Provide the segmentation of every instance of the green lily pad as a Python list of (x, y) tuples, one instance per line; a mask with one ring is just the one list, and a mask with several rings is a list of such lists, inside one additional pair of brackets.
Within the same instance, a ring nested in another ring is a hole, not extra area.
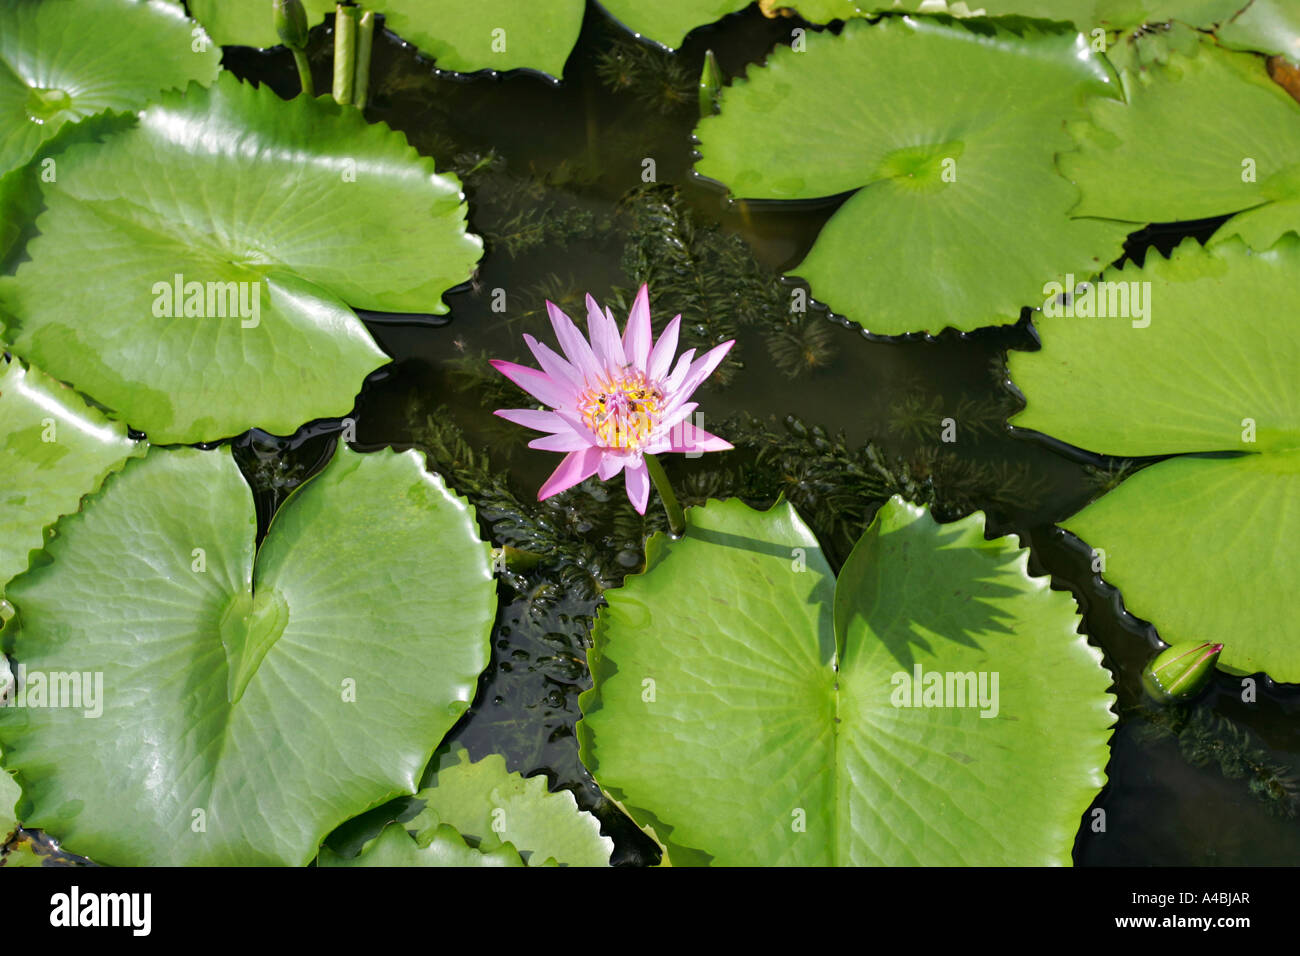
[(318, 865), (325, 867), (408, 867), (415, 866), (438, 867), (521, 867), (525, 865), (518, 852), (508, 843), (486, 850), (470, 847), (453, 827), (444, 825), (437, 827), (427, 840), (422, 842), (408, 833), (401, 824), (393, 823), (388, 826), (354, 858), (345, 858), (324, 847), (321, 852)]
[(1238, 239), (1204, 250), (1189, 238), (1166, 260), (1151, 252), (1143, 269), (1131, 266), (1102, 275), (1105, 282), (1149, 283), (1150, 325), (1136, 328), (1127, 318), (1042, 317), (1042, 351), (1010, 354), (1009, 373), (1028, 400), (1013, 422), (1093, 451), (1125, 456), (1178, 455), (1145, 468), (1066, 521), (1063, 526), (1105, 554), (1104, 578), (1119, 588), (1129, 611), (1156, 624), (1164, 641), (1211, 640), (1225, 643), (1219, 666), (1238, 673), (1266, 671), (1277, 681), (1300, 682), (1300, 629), (1291, 608), (1294, 569), (1300, 562), (1300, 515), (1292, 504), (1300, 491), (1300, 341), (1286, 305), (1300, 296), (1300, 240), (1292, 235), (1267, 252), (1251, 251)]
[(545, 776), (524, 777), (507, 771), (504, 756), (492, 754), (472, 764), (466, 751), (460, 748), (443, 756), (434, 775), (417, 798), (425, 802), (425, 809), (406, 825), (419, 832), (417, 839), (431, 836), (440, 825), (450, 825), (473, 842), (480, 850), (490, 850), (509, 843), (533, 866), (549, 860), (569, 866), (607, 866), (613, 849), (612, 839), (601, 836), (598, 818), (581, 811), (570, 791), (549, 792)]
[(70, 0), (8, 0), (0, 6), (0, 176), (24, 165), (45, 141), (55, 136), (64, 125), (109, 110), (135, 110), (164, 90), (185, 87), (192, 81), (211, 83), (220, 71), (220, 52), (179, 8), (156, 0), (98, 0), (92, 4)]
[(638, 0), (599, 0), (599, 5), (630, 31), (670, 49), (680, 48), (686, 35), (697, 27), (711, 23), (750, 5), (751, 0), (658, 0), (654, 3), (645, 3)]
[[(760, 513), (733, 499), (688, 511), (688, 533), (677, 542), (657, 534), (647, 546), (647, 571), (608, 591), (594, 631), (590, 660), (595, 686), (583, 696), (579, 735), (583, 760), (606, 789), (668, 846), (674, 865), (703, 858), (719, 865), (938, 864), (1068, 864), (1078, 821), (1104, 780), (1111, 698), (1101, 657), (1076, 630), (1079, 620), (1073, 600), (1027, 572), (1027, 553), (1008, 538), (985, 540), (982, 513), (940, 526), (921, 508), (894, 498), (882, 508), (835, 580), (817, 542), (787, 502)], [(920, 671), (922, 690), (938, 675), (972, 674), (972, 698), (942, 697), (929, 699), (966, 706), (928, 706), (905, 685)], [(983, 679), (986, 707), (976, 700)]]
[[(62, 155), (69, 147), (81, 143), (97, 143), (110, 134), (130, 127), (134, 122), (135, 114), (107, 112), (73, 123), (67, 123), (50, 139), (44, 142), (26, 165), (0, 176), (0, 274), (10, 274), (23, 257), (26, 242), (35, 232), (33, 226), (43, 207), (41, 183), (56, 181)], [(4, 316), (0, 314), (0, 327)]]
[[(526, 4), (513, 0), (390, 0), (382, 4), (366, 4), (367, 8), (384, 14), (386, 27), (434, 59), (440, 69), (466, 73), (487, 69), (498, 71), (525, 68), (560, 76), (580, 32), (584, 9), (583, 0), (535, 0)], [(192, 0), (191, 10), (221, 45), (275, 46), (281, 42), (273, 27), (270, 0)], [(304, 0), (309, 24), (315, 25), (334, 12), (337, 5), (329, 0)]]
[(1216, 35), (1221, 44), (1232, 49), (1252, 50), (1268, 54), (1284, 56), (1294, 62), (1300, 62), (1300, 7), (1291, 0), (1253, 0), (1217, 30)]
[(77, 511), (83, 496), (96, 490), (109, 473), (120, 468), (127, 459), (144, 453), (146, 445), (129, 439), (124, 426), (109, 421), (102, 413), (88, 406), (80, 396), (33, 368), (28, 369), (15, 359), (7, 361), (0, 357), (0, 595), (7, 581), (28, 567), (29, 552), (44, 547), (44, 531), (63, 515)]
[(1078, 191), (1055, 171), (1054, 154), (1072, 143), (1065, 126), (1086, 94), (1109, 96), (1115, 85), (1103, 60), (1074, 32), (1043, 32), (1028, 26), (1021, 35), (985, 24), (980, 33), (957, 22), (899, 19), (872, 24), (849, 20), (841, 35), (809, 34), (805, 53), (779, 46), (766, 65), (723, 91), (720, 114), (701, 120), (699, 173), (726, 184), (736, 196), (757, 199), (808, 199), (857, 190), (827, 223), (807, 257), (792, 270), (809, 281), (817, 298), (875, 333), (894, 334), (1015, 322), (1022, 306), (1041, 302), (1043, 285), (1068, 273), (1094, 274), (1119, 254), (1126, 229), (1116, 224), (1068, 217)]
[[(465, 232), (466, 211), (456, 178), (437, 174), (431, 161), (416, 154), (403, 136), (325, 98), (282, 101), (267, 87), (253, 88), (225, 74), (214, 87), (170, 95), (142, 112), (138, 125), (96, 144), (73, 145), (60, 157), (58, 182), (42, 184), (47, 208), (36, 221), (40, 234), (26, 246), (31, 259), (0, 283), (0, 300), (10, 316), (9, 339), (16, 348), (51, 375), (76, 387), (160, 444), (219, 440), (256, 426), (287, 435), (309, 419), (347, 415), (366, 375), (388, 361), (351, 309), (443, 313), (442, 293), (471, 276), (482, 242)], [(86, 288), (95, 290), (95, 309), (86, 309)]]
[(1080, 187), (1083, 196), (1075, 213), (1139, 223), (1194, 219), (1250, 210), (1224, 226), (1224, 236), (1240, 234), (1259, 250), (1268, 248), (1286, 231), (1300, 228), (1300, 106), (1270, 78), (1260, 57), (1221, 50), (1206, 40), (1191, 57), (1173, 51), (1163, 63), (1148, 62), (1125, 69), (1122, 74), (1127, 101), (1097, 100), (1091, 105), (1092, 122), (1076, 128), (1079, 148), (1060, 157), (1060, 169)]
[(436, 745), (472, 700), (478, 675), (485, 666), (496, 601), (487, 545), (480, 541), (470, 507), (425, 470), (417, 452), (358, 455), (342, 447), (324, 471), (295, 491), (277, 514), (255, 554), (256, 518), (252, 496), (226, 448), (216, 451), (158, 449), (112, 476), (80, 512), (59, 522), (44, 563), (11, 582), (9, 596), (18, 613), (12, 656), (28, 673), (102, 674), (102, 691), (79, 708), (20, 706), (0, 709), (0, 747), (24, 789), (23, 822), (55, 835), (72, 851), (109, 864), (304, 864), (315, 856), (323, 836), (339, 823), (416, 787)]
[(528, 68), (559, 77), (580, 33), (585, 6), (583, 0), (535, 0), (526, 4), (513, 0), (456, 0), (435, 5), (408, 2), (385, 12), (388, 27), (432, 58), (439, 68), (465, 73), (486, 69), (497, 71)]

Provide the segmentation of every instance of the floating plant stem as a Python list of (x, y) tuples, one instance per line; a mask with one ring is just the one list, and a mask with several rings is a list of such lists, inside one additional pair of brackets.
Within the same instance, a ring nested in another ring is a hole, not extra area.
[(334, 99), (342, 105), (350, 105), (353, 101), (355, 86), (356, 52), (360, 14), (359, 7), (340, 4), (336, 8), (333, 86), (332, 90)]
[(298, 71), (302, 92), (306, 96), (314, 98), (316, 94), (313, 79), (305, 50), (292, 49)]
[(306, 48), (309, 29), (305, 10), (301, 0), (273, 0), (273, 14), (275, 27), (281, 41), (293, 54), (298, 73), (303, 94), (309, 97), (315, 97), (314, 83), (306, 54)]
[(373, 11), (367, 11), (360, 17), (356, 45), (354, 90), (352, 102), (359, 109), (365, 110), (368, 98), (372, 51), (374, 36), (375, 16)]
[(672, 535), (678, 538), (685, 534), (686, 529), (684, 511), (679, 503), (663, 468), (655, 455), (646, 454), (644, 459), (651, 478), (663, 502), (667, 514)]

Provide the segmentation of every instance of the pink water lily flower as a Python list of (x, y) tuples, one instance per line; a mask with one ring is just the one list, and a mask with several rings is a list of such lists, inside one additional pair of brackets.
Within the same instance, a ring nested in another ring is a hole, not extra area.
[(628, 498), (639, 513), (645, 514), (651, 476), (644, 456), (670, 452), (724, 451), (733, 445), (688, 423), (688, 418), (698, 405), (689, 400), (696, 389), (715, 369), (735, 343), (729, 340), (694, 360), (694, 348), (683, 353), (674, 365), (681, 315), (673, 319), (653, 346), (648, 286), (640, 287), (621, 338), (612, 313), (587, 296), (589, 342), (562, 310), (548, 300), (547, 308), (563, 357), (528, 334), (524, 339), (542, 370), (494, 359), (491, 365), (551, 410), (501, 409), (496, 414), (519, 425), (549, 433), (528, 443), (531, 448), (568, 453), (538, 492), (541, 501), (596, 474), (604, 481), (624, 472)]

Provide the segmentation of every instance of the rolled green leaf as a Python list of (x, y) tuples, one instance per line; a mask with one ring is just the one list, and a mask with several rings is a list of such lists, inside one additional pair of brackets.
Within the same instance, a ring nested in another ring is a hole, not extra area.
[(292, 50), (299, 77), (302, 92), (309, 97), (315, 97), (314, 81), (311, 73), (310, 66), (305, 51), (296, 49)]
[(360, 12), (357, 7), (340, 4), (336, 9), (334, 66), (332, 94), (335, 100), (344, 106), (352, 104), (355, 85), (356, 46)]
[(356, 49), (353, 104), (358, 108), (364, 110), (368, 99), (369, 81), (375, 22), (373, 11), (367, 11), (360, 17)]
[(1199, 642), (1183, 642), (1172, 645), (1155, 657), (1143, 671), (1143, 684), (1150, 695), (1156, 700), (1163, 703), (1189, 700), (1200, 692), (1209, 681), (1223, 647), (1221, 643)]

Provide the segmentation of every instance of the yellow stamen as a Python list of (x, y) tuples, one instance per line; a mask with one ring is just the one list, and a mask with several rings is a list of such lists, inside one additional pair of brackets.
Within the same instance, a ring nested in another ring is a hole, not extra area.
[(623, 376), (588, 388), (578, 397), (578, 409), (585, 423), (597, 436), (603, 447), (625, 450), (638, 450), (646, 443), (659, 423), (664, 403), (664, 394), (658, 386), (646, 380), (644, 373), (629, 369)]

